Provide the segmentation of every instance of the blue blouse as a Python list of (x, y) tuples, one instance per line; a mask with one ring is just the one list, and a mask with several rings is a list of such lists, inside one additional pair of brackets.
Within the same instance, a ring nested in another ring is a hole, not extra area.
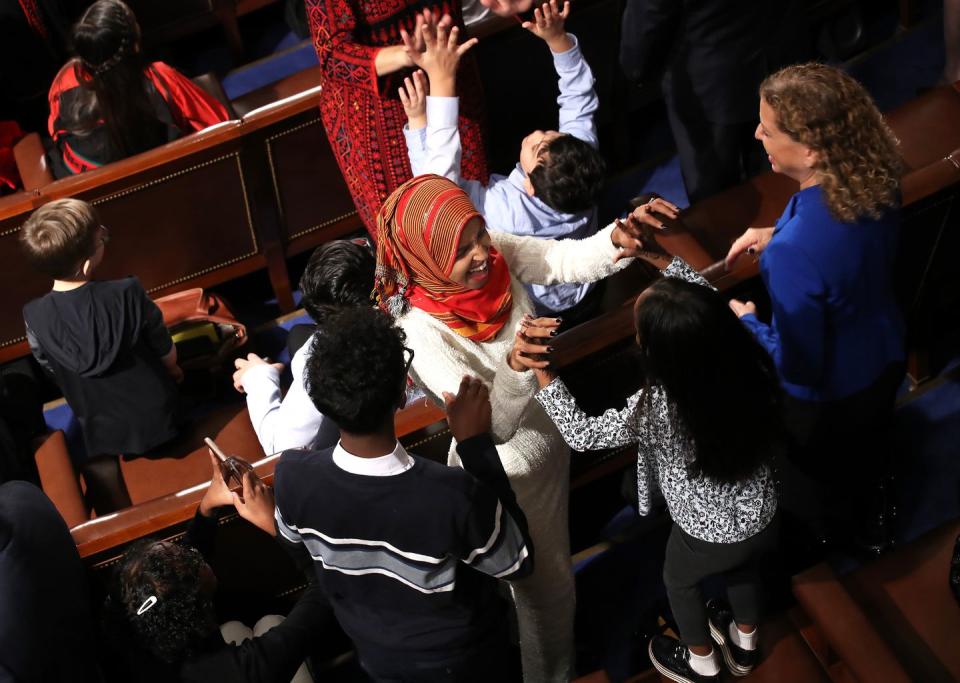
[(795, 193), (776, 225), (774, 235), (760, 257), (760, 271), (771, 299), (773, 315), (770, 326), (760, 322), (753, 314), (741, 318), (774, 359), (786, 391), (800, 400), (829, 401), (847, 397), (870, 386), (890, 363), (904, 359), (904, 326), (893, 292), (892, 276), (898, 240), (899, 211), (891, 210), (879, 220), (863, 219), (853, 223), (841, 223), (831, 216), (819, 185)]

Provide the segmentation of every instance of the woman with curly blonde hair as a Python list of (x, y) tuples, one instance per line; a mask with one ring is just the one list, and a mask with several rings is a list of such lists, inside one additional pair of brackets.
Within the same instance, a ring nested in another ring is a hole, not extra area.
[[(799, 182), (799, 191), (792, 197), (774, 228), (750, 228), (733, 244), (727, 256), (728, 267), (743, 253), (760, 254), (760, 272), (771, 299), (772, 319), (769, 325), (758, 321), (753, 302), (730, 301), (731, 307), (773, 357), (789, 400), (788, 421), (803, 447), (803, 464), (814, 474), (826, 475), (831, 482), (850, 480), (836, 470), (846, 464), (857, 470), (853, 454), (870, 450), (856, 442), (875, 430), (879, 420), (890, 408), (903, 371), (904, 331), (893, 290), (892, 271), (898, 242), (901, 162), (895, 138), (863, 86), (840, 70), (819, 63), (790, 66), (768, 77), (760, 86), (760, 121), (755, 136), (763, 145), (773, 170)], [(850, 501), (852, 490), (846, 486), (840, 498)]]

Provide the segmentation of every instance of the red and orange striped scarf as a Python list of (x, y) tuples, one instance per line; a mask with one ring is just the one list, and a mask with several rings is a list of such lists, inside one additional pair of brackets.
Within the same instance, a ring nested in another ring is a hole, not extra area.
[(510, 273), (502, 255), (490, 248), (490, 275), (486, 284), (479, 290), (469, 289), (449, 279), (462, 232), (469, 219), (481, 216), (465, 193), (453, 182), (436, 175), (423, 175), (408, 181), (396, 189), (383, 204), (377, 218), (378, 230), (376, 292), (381, 305), (394, 315), (399, 314), (407, 303), (423, 310), (444, 323), (457, 333), (472, 340), (480, 342), (493, 340), (509, 318), (512, 306)]

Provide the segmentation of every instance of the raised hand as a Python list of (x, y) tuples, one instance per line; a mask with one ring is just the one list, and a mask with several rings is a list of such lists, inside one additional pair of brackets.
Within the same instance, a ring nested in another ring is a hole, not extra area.
[(401, 28), (400, 33), (403, 48), (410, 66), (424, 67), (423, 60), (423, 55), (426, 49), (425, 36), (426, 32), (436, 35), (437, 29), (442, 26), (448, 31), (453, 24), (452, 18), (448, 15), (440, 16), (426, 8), (421, 14), (416, 15), (415, 26), (412, 33), (408, 33), (405, 29)]
[(480, 0), (481, 4), (495, 14), (508, 17), (527, 11), (533, 4), (533, 0)]
[(573, 47), (573, 42), (567, 35), (565, 29), (565, 22), (570, 12), (570, 5), (569, 0), (564, 0), (562, 10), (558, 8), (557, 0), (551, 0), (534, 9), (534, 20), (524, 22), (521, 26), (546, 42), (554, 53), (564, 52)]
[(774, 229), (772, 226), (767, 228), (749, 228), (732, 244), (724, 261), (726, 270), (730, 270), (738, 258), (746, 252), (757, 257), (766, 247), (773, 235)]
[(512, 369), (518, 372), (523, 372), (530, 369), (543, 369), (549, 366), (549, 355), (554, 349), (548, 344), (557, 333), (562, 319), (545, 317), (535, 318), (527, 314), (521, 322), (515, 338), (514, 344), (508, 357), (508, 363)]
[(488, 388), (480, 379), (468, 376), (464, 376), (461, 381), (459, 389), (456, 396), (448, 392), (443, 393), (446, 410), (448, 426), (454, 438), (459, 442), (491, 431), (492, 410), (490, 405)]
[(418, 70), (404, 80), (404, 84), (399, 89), (399, 95), (408, 119), (409, 129), (414, 130), (423, 128), (427, 125), (426, 110), (426, 97), (429, 91), (426, 75), (423, 70)]

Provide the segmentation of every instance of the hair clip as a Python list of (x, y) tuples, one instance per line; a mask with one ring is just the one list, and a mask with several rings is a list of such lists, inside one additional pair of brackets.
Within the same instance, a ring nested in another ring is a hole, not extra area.
[(143, 602), (137, 611), (137, 617), (145, 613), (157, 603), (158, 599), (155, 595), (151, 595)]

